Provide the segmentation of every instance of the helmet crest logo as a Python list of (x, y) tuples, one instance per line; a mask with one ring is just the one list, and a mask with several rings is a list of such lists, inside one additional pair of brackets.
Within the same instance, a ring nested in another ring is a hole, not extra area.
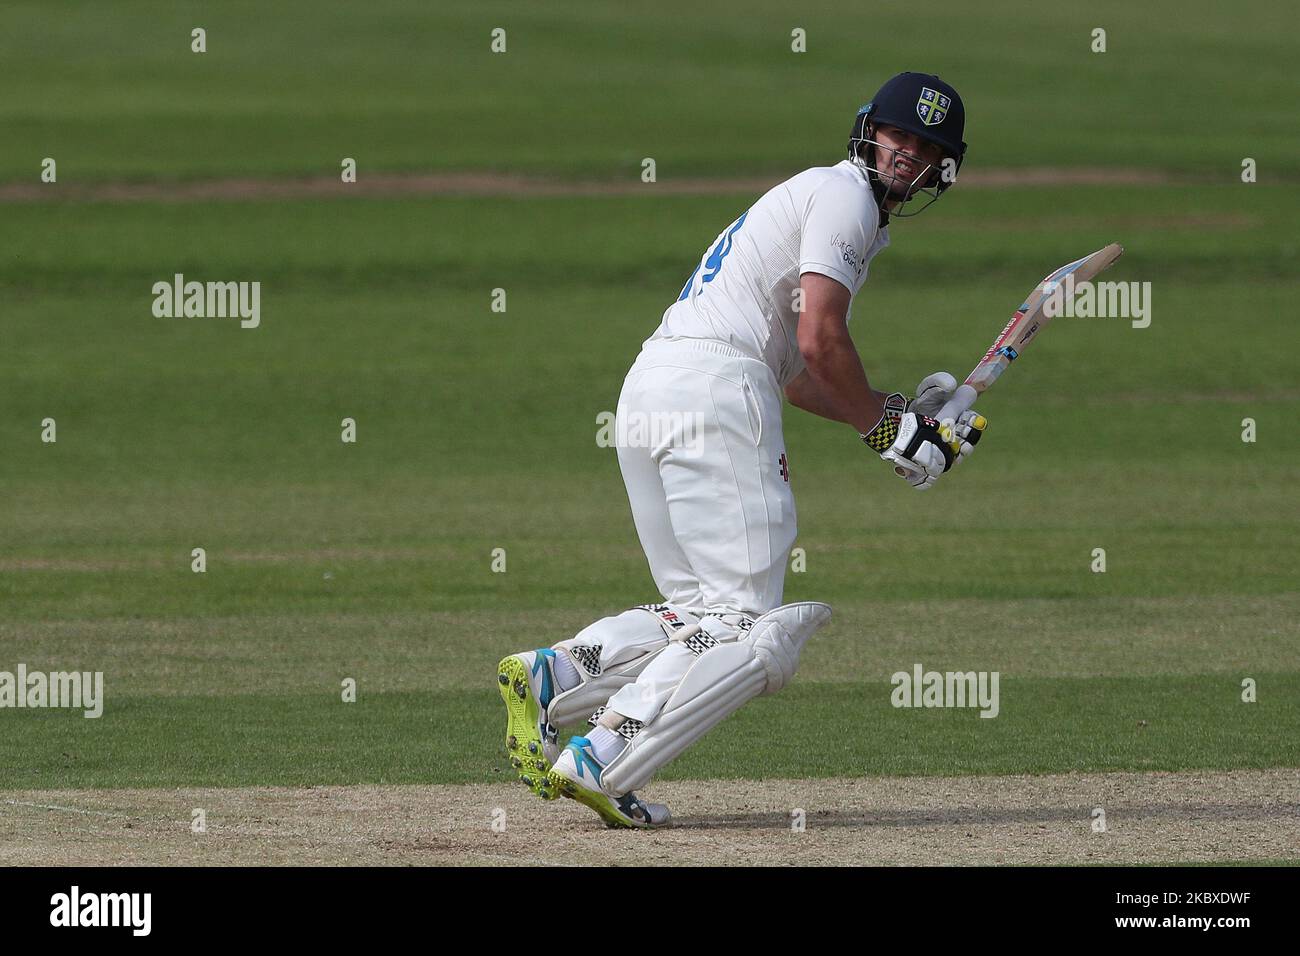
[(916, 105), (916, 111), (925, 126), (939, 125), (947, 115), (951, 102), (949, 97), (929, 87), (923, 87)]

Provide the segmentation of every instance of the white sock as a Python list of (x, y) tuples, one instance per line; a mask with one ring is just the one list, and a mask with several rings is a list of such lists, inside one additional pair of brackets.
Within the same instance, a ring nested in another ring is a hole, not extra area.
[(569, 654), (560, 648), (555, 651), (555, 666), (556, 680), (560, 687), (561, 692), (569, 690), (581, 683), (581, 678)]
[(595, 753), (596, 759), (602, 766), (607, 764), (615, 758), (622, 750), (628, 741), (618, 733), (603, 726), (596, 726), (587, 736)]

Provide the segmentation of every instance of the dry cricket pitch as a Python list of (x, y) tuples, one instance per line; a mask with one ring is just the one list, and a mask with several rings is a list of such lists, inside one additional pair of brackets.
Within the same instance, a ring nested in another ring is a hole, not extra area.
[[(655, 832), (606, 830), (589, 810), (569, 800), (543, 803), (519, 785), (407, 786), (145, 790), (17, 791), (0, 793), (0, 864), (11, 865), (866, 865), (1088, 864), (1193, 863), (1300, 859), (1300, 769), (1220, 772), (1084, 774), (988, 777), (922, 777), (755, 781), (688, 781), (657, 784), (643, 795), (674, 808), (676, 826)], [(196, 808), (205, 811), (206, 832), (194, 833), (190, 827)], [(1096, 807), (1104, 809), (1105, 830), (1097, 828)]]

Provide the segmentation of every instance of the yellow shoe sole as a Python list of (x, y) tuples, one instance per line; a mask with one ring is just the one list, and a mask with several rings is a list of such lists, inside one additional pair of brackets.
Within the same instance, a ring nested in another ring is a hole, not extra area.
[(507, 710), (506, 745), (510, 760), (520, 779), (533, 792), (547, 800), (555, 799), (560, 795), (549, 783), (550, 764), (545, 758), (542, 739), (538, 726), (540, 716), (539, 709), (529, 689), (529, 677), (526, 665), (515, 656), (503, 658), (498, 667), (498, 689)]
[(630, 821), (624, 814), (620, 812), (608, 796), (576, 783), (554, 768), (548, 773), (548, 787), (551, 792), (575, 800), (591, 809), (600, 816), (608, 828), (645, 829), (651, 825)]

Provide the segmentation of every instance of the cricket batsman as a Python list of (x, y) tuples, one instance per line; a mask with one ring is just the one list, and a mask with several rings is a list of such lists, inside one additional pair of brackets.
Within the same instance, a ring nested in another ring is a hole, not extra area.
[[(870, 261), (889, 244), (888, 221), (917, 214), (941, 197), (954, 180), (965, 153), (963, 102), (954, 88), (934, 75), (907, 72), (892, 77), (856, 115), (845, 161), (806, 170), (771, 189), (724, 229), (704, 254), (626, 375), (618, 403), (618, 433), (645, 439), (619, 441), (617, 453), (636, 529), (662, 600), (601, 619), (557, 645), (507, 656), (498, 667), (498, 685), (508, 713), (507, 746), (512, 764), (527, 787), (546, 799), (568, 796), (590, 807), (610, 826), (650, 828), (670, 822), (668, 808), (636, 797), (657, 771), (753, 697), (776, 692), (793, 678), (804, 642), (832, 616), (822, 602), (782, 604), (785, 569), (796, 535), (796, 515), (782, 430), (782, 393), (792, 406), (853, 427), (860, 439), (912, 487), (924, 491), (973, 449), (986, 423), (973, 409), (943, 427), (932, 418), (958, 386), (953, 375), (939, 371), (922, 380), (913, 399), (872, 388), (848, 330), (852, 299), (866, 280)], [(660, 431), (620, 427), (633, 418), (684, 424)], [(558, 728), (585, 721), (591, 729), (559, 746)]]

